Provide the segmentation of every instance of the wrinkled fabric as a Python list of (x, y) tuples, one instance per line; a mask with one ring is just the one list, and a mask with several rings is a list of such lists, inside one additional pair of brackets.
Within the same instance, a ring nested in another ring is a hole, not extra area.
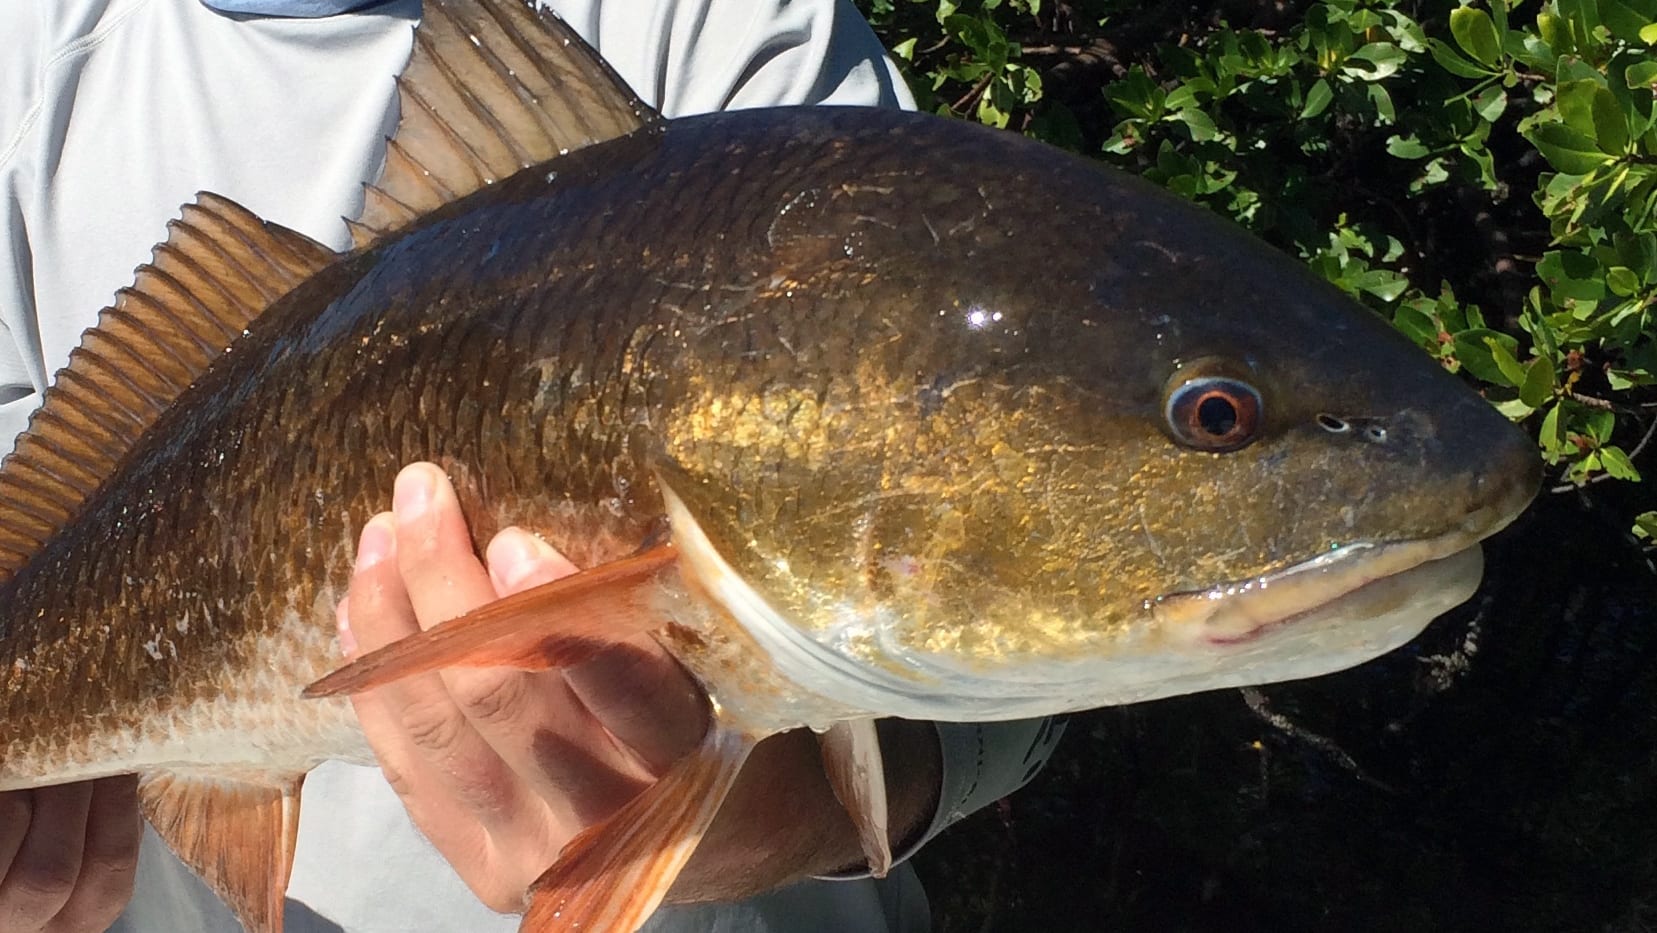
[(382, 0), (200, 0), (207, 6), (222, 12), (269, 16), (308, 18), (330, 16), (347, 12), (371, 5)]

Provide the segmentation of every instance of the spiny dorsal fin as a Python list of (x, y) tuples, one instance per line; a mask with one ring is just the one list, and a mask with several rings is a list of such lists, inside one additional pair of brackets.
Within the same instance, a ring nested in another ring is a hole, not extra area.
[(281, 933), (286, 890), (292, 863), (299, 818), (299, 795), (303, 776), (275, 776), (243, 782), (160, 773), (146, 776), (139, 785), (143, 814), (179, 858), (191, 867), (241, 921), (246, 933)]
[(168, 225), (169, 239), (155, 248), (151, 262), (138, 268), (134, 285), (121, 291), (72, 353), (0, 471), (0, 581), (10, 578), (50, 536), (65, 525), (162, 411), (223, 352), (266, 307), (335, 258), (333, 252), (295, 232), (264, 222), (232, 201), (203, 192)]
[(367, 245), (417, 217), (525, 168), (588, 145), (624, 136), (662, 119), (630, 90), (594, 50), (563, 22), (523, 0), (426, 0), (409, 65), (398, 80), (400, 121), (388, 145), (385, 170), (379, 184), (367, 186), (362, 217), (349, 225), (358, 247)]

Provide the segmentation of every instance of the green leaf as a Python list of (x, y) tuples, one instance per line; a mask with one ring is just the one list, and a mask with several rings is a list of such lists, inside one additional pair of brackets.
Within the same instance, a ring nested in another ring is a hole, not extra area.
[(1501, 61), (1501, 44), (1493, 22), (1484, 11), (1464, 6), (1452, 11), (1450, 15), (1450, 30), (1458, 45), (1475, 60), (1488, 67), (1494, 67)]
[(1429, 154), (1430, 150), (1413, 135), (1402, 137), (1395, 135), (1388, 138), (1386, 145), (1386, 151), (1391, 155), (1397, 158), (1409, 160), (1423, 158)]
[(1609, 89), (1602, 86), (1596, 88), (1592, 102), (1592, 118), (1598, 145), (1601, 151), (1618, 156), (1625, 154), (1629, 138), (1628, 122), (1621, 105)]
[(1301, 119), (1309, 119), (1322, 113), (1332, 101), (1334, 96), (1327, 80), (1320, 77), (1310, 88), (1307, 92), (1304, 104), (1300, 114)]
[(986, 93), (980, 97), (975, 115), (977, 120), (985, 125), (1003, 129), (1009, 124), (1010, 114), (997, 107), (993, 99), (993, 95)]
[(1428, 39), (1428, 49), (1435, 61), (1448, 72), (1459, 77), (1475, 79), (1482, 78), (1495, 74), (1494, 70), (1481, 67), (1462, 56), (1446, 43), (1438, 39)]
[(1649, 511), (1636, 516), (1633, 531), (1635, 535), (1643, 540), (1657, 540), (1657, 511)]
[(1599, 43), (1595, 37), (1595, 32), (1600, 25), (1598, 9), (1598, 0), (1555, 0), (1555, 7), (1566, 22), (1580, 51), (1585, 54)]
[(1639, 277), (1629, 268), (1622, 266), (1617, 266), (1608, 270), (1606, 282), (1612, 293), (1621, 297), (1631, 297), (1638, 292), (1640, 285)]
[(1601, 86), (1596, 73), (1595, 78), (1560, 81), (1557, 86), (1555, 104), (1561, 119), (1571, 129), (1590, 137), (1595, 135), (1594, 114), (1594, 99)]
[(1394, 312), (1393, 319), (1394, 326), (1422, 347), (1437, 350), (1439, 346), (1438, 337), (1440, 330), (1439, 324), (1424, 304), (1430, 308), (1430, 303), (1417, 300), (1400, 305)]
[(1507, 101), (1506, 89), (1499, 84), (1492, 84), (1475, 96), (1472, 101), (1475, 110), (1483, 120), (1489, 123), (1493, 123), (1497, 121), (1506, 109)]
[(1200, 107), (1201, 102), (1198, 98), (1198, 90), (1194, 82), (1185, 82), (1167, 93), (1163, 106), (1170, 111), (1176, 111), (1194, 107)]
[(1642, 41), (1649, 45), (1657, 45), (1657, 22), (1643, 27), (1638, 32), (1638, 38)]
[(1370, 294), (1384, 301), (1390, 302), (1396, 300), (1410, 285), (1407, 278), (1397, 273), (1382, 269), (1370, 269), (1352, 278), (1349, 283), (1353, 288)]
[(1599, 7), (1602, 20), (1608, 31), (1615, 37), (1629, 42), (1642, 41), (1642, 33), (1645, 27), (1651, 24), (1651, 18), (1641, 14), (1618, 0), (1599, 0)]
[[(1526, 371), (1505, 344), (1497, 340), (1487, 339), (1486, 343), (1490, 351), (1494, 363), (1503, 377), (1502, 383), (1517, 388), (1526, 382)], [(1533, 402), (1531, 408), (1538, 407)]]
[(1537, 274), (1547, 286), (1554, 301), (1562, 303), (1569, 300), (1597, 302), (1605, 296), (1605, 275), (1600, 263), (1590, 254), (1573, 250), (1546, 252), (1536, 268)]
[(1613, 158), (1601, 151), (1593, 138), (1562, 123), (1544, 123), (1533, 126), (1525, 135), (1556, 170), (1569, 175), (1585, 175), (1609, 161)]
[(1396, 122), (1396, 109), (1391, 96), (1382, 83), (1373, 83), (1368, 86), (1368, 96), (1376, 110), (1377, 122), (1382, 125), (1389, 125)]
[(1208, 114), (1198, 109), (1192, 108), (1178, 111), (1174, 115), (1174, 119), (1185, 124), (1189, 131), (1192, 139), (1197, 142), (1204, 142), (1212, 140), (1219, 135), (1217, 127)]
[(1601, 465), (1608, 474), (1615, 478), (1630, 481), (1638, 482), (1641, 478), (1639, 471), (1635, 468), (1628, 456), (1621, 448), (1613, 446), (1606, 446), (1599, 449)]
[(1657, 88), (1657, 61), (1646, 61), (1636, 63), (1628, 67), (1625, 73), (1625, 80), (1628, 87), (1632, 89), (1652, 89)]
[(1596, 446), (1603, 446), (1610, 438), (1616, 427), (1616, 416), (1614, 412), (1599, 410), (1595, 410), (1586, 414), (1581, 420), (1583, 430), (1594, 440)]
[(1354, 51), (1348, 57), (1348, 62), (1360, 62), (1370, 66), (1366, 68), (1346, 68), (1349, 72), (1366, 81), (1379, 81), (1391, 76), (1399, 70), (1407, 59), (1406, 53), (1392, 42), (1374, 42), (1365, 45)]
[(1550, 11), (1545, 9), (1536, 14), (1537, 29), (1541, 39), (1557, 54), (1568, 54), (1573, 50), (1567, 26), (1563, 18)]
[(1534, 408), (1525, 404), (1522, 400), (1515, 398), (1495, 403), (1495, 407), (1502, 415), (1510, 420), (1519, 421), (1524, 419), (1534, 412)]
[(1505, 34), (1504, 49), (1507, 54), (1534, 70), (1544, 73), (1551, 73), (1558, 55), (1550, 44), (1538, 35), (1527, 32), (1516, 31)]
[(1512, 356), (1517, 347), (1517, 341), (1509, 335), (1484, 328), (1472, 328), (1453, 335), (1457, 359), (1468, 372), (1482, 381), (1498, 385), (1507, 384), (1500, 368), (1495, 364), (1489, 342), (1500, 342)]
[(1556, 79), (1558, 83), (1577, 80), (1590, 80), (1602, 83), (1606, 80), (1604, 74), (1592, 64), (1579, 58), (1571, 57), (1561, 59), (1558, 65)]
[(1555, 460), (1567, 445), (1560, 429), (1559, 421), (1560, 405), (1555, 405), (1545, 414), (1539, 433), (1539, 442), (1544, 450)]
[(1555, 385), (1555, 370), (1552, 361), (1538, 356), (1529, 364), (1520, 387), (1520, 397), (1526, 404), (1539, 408), (1554, 395)]

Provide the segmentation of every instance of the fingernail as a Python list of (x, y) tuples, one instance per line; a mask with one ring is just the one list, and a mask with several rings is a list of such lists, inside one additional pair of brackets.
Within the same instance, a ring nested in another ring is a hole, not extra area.
[(545, 545), (528, 533), (514, 528), (504, 529), (490, 544), (487, 555), (490, 567), (502, 585), (512, 588), (534, 569), (536, 562), (543, 556)]
[(341, 654), (348, 657), (357, 654), (358, 645), (350, 628), (348, 612), (348, 601), (342, 599), (336, 610), (337, 637)]
[(389, 523), (380, 516), (376, 516), (363, 527), (358, 546), (355, 571), (360, 573), (383, 561), (390, 553), (393, 543), (393, 533)]
[(423, 515), (429, 507), (435, 491), (434, 481), (430, 470), (425, 468), (403, 470), (398, 476), (394, 486), (393, 511), (400, 520), (413, 520)]

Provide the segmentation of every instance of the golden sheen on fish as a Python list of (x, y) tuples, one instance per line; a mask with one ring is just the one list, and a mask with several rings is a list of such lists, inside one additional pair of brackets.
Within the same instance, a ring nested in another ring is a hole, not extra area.
[(587, 570), (365, 657), (311, 689), (323, 698), (446, 664), (566, 665), (637, 631), (653, 631), (706, 687), (715, 715), (705, 744), (610, 820), (579, 836), (533, 891), (525, 930), (633, 930), (657, 905), (759, 738), (804, 724), (824, 732), (825, 764), (878, 874), (889, 864), (875, 717), (988, 721), (1332, 672), (1394, 648), (1474, 590), (1481, 571), (1478, 542), (1521, 512), (1538, 487), (1536, 453), (1525, 435), (1369, 312), (1233, 226), (1148, 185), (1013, 134), (918, 114), (836, 108), (759, 110), (662, 121), (565, 28), (511, 0), (427, 0), (383, 182), (370, 190), (355, 252), (341, 256), (205, 194), (81, 345), (0, 478), (0, 790), (139, 771), (149, 818), (255, 930), (278, 930), (302, 774), (325, 758), (369, 759), (347, 702), (300, 696), (335, 665), (333, 610), (349, 579), (353, 541), (406, 462), (433, 459), (451, 472), (479, 541), (509, 523), (535, 530)]

